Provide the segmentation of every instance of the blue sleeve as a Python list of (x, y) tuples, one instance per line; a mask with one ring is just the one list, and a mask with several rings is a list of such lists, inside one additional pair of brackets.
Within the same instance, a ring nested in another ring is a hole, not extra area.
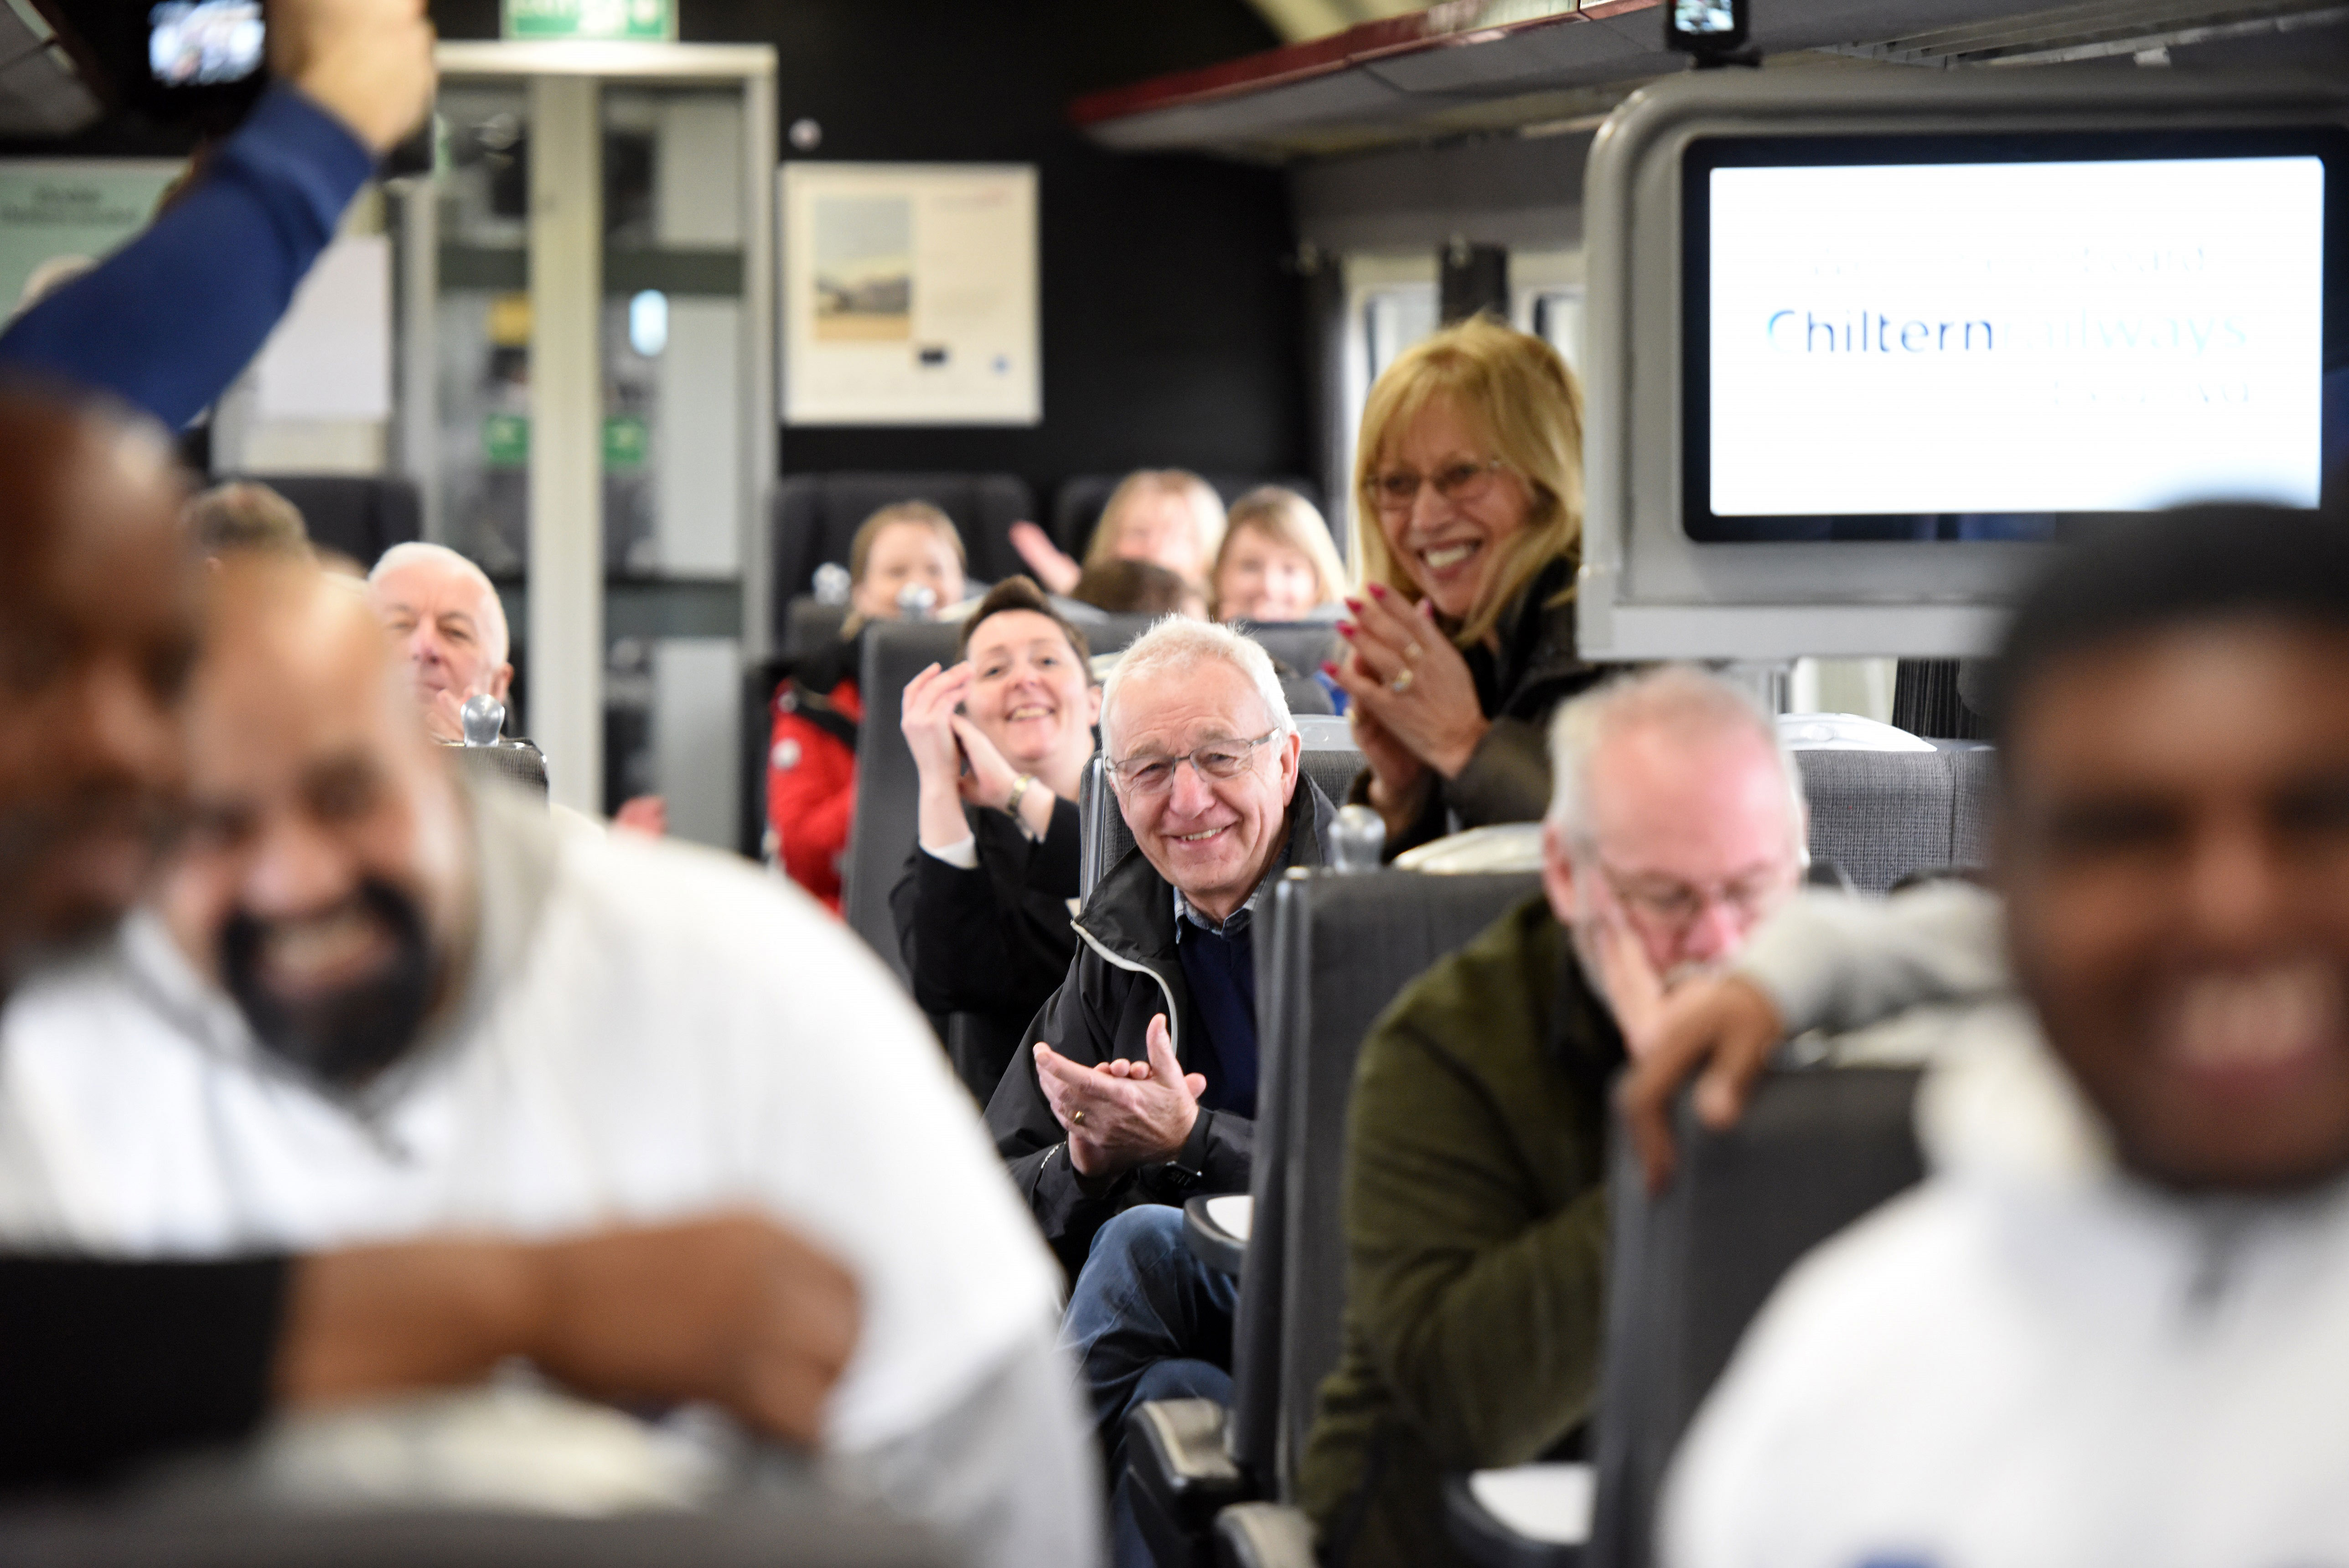
[(340, 121), (288, 85), (273, 84), (238, 132), (222, 146), (194, 186), (145, 232), (98, 267), (44, 301), (0, 335), (0, 369), (108, 392), (148, 411), (174, 430), (184, 426), (217, 398), (250, 362), (291, 303), (296, 286), (331, 239), (349, 201), (374, 171), (374, 155)]

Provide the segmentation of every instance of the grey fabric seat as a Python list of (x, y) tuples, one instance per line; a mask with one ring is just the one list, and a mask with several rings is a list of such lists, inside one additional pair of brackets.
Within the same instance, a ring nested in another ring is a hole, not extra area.
[(1363, 875), (1293, 872), (1277, 886), (1257, 952), (1259, 1089), (1252, 1186), (1253, 1208), (1233, 1343), (1234, 1404), (1223, 1419), (1154, 1420), (1154, 1405), (1137, 1413), (1128, 1437), (1139, 1513), (1163, 1563), (1199, 1558), (1216, 1510), (1246, 1498), (1290, 1498), (1319, 1386), (1339, 1359), (1346, 1266), (1341, 1215), (1345, 1124), (1356, 1060), (1371, 1023), (1411, 982), (1539, 888), (1536, 875), (1428, 876), (1392, 870)]
[(1881, 894), (1909, 872), (1986, 865), (1996, 776), (1996, 753), (1987, 748), (1965, 747), (1915, 752), (1798, 750), (1795, 753), (1810, 808), (1810, 849), (1814, 859), (1834, 863), (1861, 891)]
[[(1133, 839), (1107, 784), (1101, 756), (1096, 756), (1087, 769), (1079, 800), (1083, 845), (1081, 859), (1080, 899), (1087, 895), (1102, 874), (1133, 847)], [(1304, 744), (1299, 761), (1304, 774), (1340, 805), (1363, 763), (1344, 720), (1320, 716), (1299, 715), (1296, 717)]]
[(525, 789), (543, 801), (548, 797), (550, 786), (545, 759), (539, 748), (525, 738), (504, 738), (487, 746), (450, 746), (445, 749), (455, 757), (459, 766), (475, 779), (493, 779)]
[(859, 685), (864, 714), (859, 725), (854, 805), (843, 867), (842, 915), (904, 981), (907, 977), (887, 899), (915, 840), (918, 801), (918, 772), (900, 727), (902, 694), (910, 678), (932, 663), (951, 663), (960, 630), (957, 624), (934, 623), (877, 623), (865, 634)]
[(788, 630), (784, 617), (791, 600), (810, 591), (816, 567), (827, 562), (846, 565), (853, 535), (864, 520), (885, 504), (925, 500), (948, 514), (964, 540), (972, 577), (988, 582), (1025, 569), (1009, 542), (1011, 523), (1036, 516), (1033, 495), (1025, 481), (1013, 474), (838, 472), (785, 476), (770, 496), (769, 514), (774, 646), (784, 646)]
[(1331, 622), (1266, 623), (1238, 621), (1230, 623), (1262, 645), (1276, 659), (1300, 676), (1310, 677), (1323, 662), (1335, 659), (1343, 647)]
[(1775, 1072), (1764, 1078), (1739, 1125), (1718, 1135), (1697, 1128), (1684, 1099), (1677, 1112), (1680, 1171), (1664, 1194), (1650, 1199), (1627, 1140), (1619, 1139), (1609, 1161), (1610, 1247), (1601, 1392), (1595, 1430), (1599, 1488), (1592, 1541), (1585, 1561), (1592, 1568), (1646, 1568), (1653, 1554), (1653, 1510), (1672, 1451), (1754, 1316), (1785, 1274), (1805, 1253), (1920, 1178), (1921, 1165), (1909, 1115), (1920, 1075), (1913, 1069), (1849, 1068)]
[(421, 509), (419, 490), (411, 480), (388, 476), (254, 473), (237, 477), (274, 488), (301, 512), (312, 543), (340, 553), (369, 569), (391, 546), (420, 538)]
[[(859, 726), (855, 799), (843, 870), (843, 914), (847, 923), (871, 944), (904, 980), (906, 975), (887, 898), (916, 839), (919, 775), (900, 727), (901, 700), (905, 684), (929, 664), (952, 662), (961, 627), (948, 623), (878, 623), (866, 634), (859, 686), (864, 714)], [(1086, 631), (1104, 637), (1094, 652), (1115, 652), (1146, 623), (1121, 618)]]
[(777, 649), (781, 657), (788, 659), (813, 652), (839, 640), (849, 609), (844, 603), (828, 605), (811, 595), (803, 594), (793, 598), (784, 609), (784, 635)]

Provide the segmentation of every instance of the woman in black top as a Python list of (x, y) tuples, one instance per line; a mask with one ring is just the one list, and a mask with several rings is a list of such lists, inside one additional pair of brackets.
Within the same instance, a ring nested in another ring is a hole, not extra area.
[(917, 842), (890, 900), (916, 1000), (932, 1015), (962, 1015), (957, 1069), (984, 1103), (1033, 1016), (1066, 976), (1074, 951), (1070, 908), (1079, 891), (1081, 837), (1076, 796), (1092, 750), (1100, 693), (1091, 677), (1086, 641), (1029, 578), (1014, 577), (997, 584), (963, 624), (960, 662), (947, 669), (932, 665), (906, 685), (901, 725), (921, 776)]
[(1557, 705), (1599, 677), (1575, 653), (1573, 596), (1581, 548), (1581, 394), (1571, 372), (1548, 343), (1481, 316), (1439, 332), (1398, 357), (1374, 386), (1365, 407), (1356, 459), (1358, 538), (1365, 588), (1338, 628), (1351, 645), (1344, 661), (1325, 670), (1352, 696), (1350, 722), (1368, 765), (1351, 794), (1385, 818), (1389, 856), (1458, 828), (1539, 820), (1550, 801), (1546, 724)]

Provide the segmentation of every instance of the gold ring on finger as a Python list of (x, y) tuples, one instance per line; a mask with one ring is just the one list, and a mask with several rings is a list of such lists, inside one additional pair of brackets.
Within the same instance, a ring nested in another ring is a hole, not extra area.
[(1399, 696), (1408, 692), (1415, 681), (1415, 670), (1406, 666), (1394, 675), (1388, 683), (1389, 690)]

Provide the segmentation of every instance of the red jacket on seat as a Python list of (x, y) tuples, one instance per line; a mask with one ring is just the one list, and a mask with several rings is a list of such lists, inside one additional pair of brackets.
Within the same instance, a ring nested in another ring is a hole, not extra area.
[(812, 656), (779, 687), (771, 705), (772, 725), (767, 777), (767, 851), (771, 861), (837, 914), (843, 889), (842, 866), (854, 811), (856, 731), (863, 714), (861, 696), (853, 671), (857, 667), (856, 641)]

